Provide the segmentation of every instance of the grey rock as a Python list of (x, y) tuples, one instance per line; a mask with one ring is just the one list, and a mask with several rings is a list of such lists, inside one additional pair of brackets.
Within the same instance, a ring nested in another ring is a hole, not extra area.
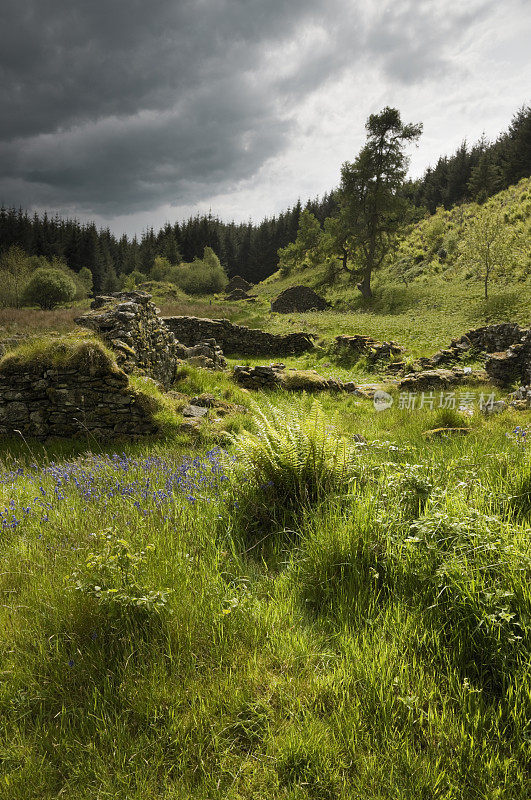
[(183, 417), (196, 418), (200, 418), (208, 416), (209, 409), (206, 407), (191, 405), (187, 405), (182, 409), (182, 413)]

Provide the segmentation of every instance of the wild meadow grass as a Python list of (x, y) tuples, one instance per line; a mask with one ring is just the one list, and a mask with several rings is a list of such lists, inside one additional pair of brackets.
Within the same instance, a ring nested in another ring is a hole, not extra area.
[(438, 412), (374, 411), (369, 401), (323, 396), (317, 406), (311, 397), (283, 399), (280, 393), (257, 398), (258, 406), (228, 446), (183, 445), (173, 441), (130, 446), (121, 452), (37, 448), (4, 460), (0, 473), (0, 527), (2, 531), (0, 586), (0, 797), (12, 800), (35, 798), (275, 798), (525, 798), (529, 797), (531, 577), (529, 490), (531, 467), (525, 415), (509, 414), (487, 420), (474, 413), (465, 435), (426, 436)]

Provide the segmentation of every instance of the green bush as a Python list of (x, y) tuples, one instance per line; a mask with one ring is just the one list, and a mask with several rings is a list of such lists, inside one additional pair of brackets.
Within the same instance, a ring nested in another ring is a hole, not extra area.
[(113, 617), (125, 617), (139, 621), (144, 621), (152, 614), (158, 614), (166, 607), (169, 589), (160, 590), (146, 586), (144, 574), (147, 555), (154, 547), (148, 544), (145, 549), (135, 552), (127, 541), (119, 537), (115, 530), (109, 528), (95, 535), (95, 549), (89, 553), (83, 567), (75, 571), (72, 577), (72, 587), (77, 591), (94, 598)]
[(190, 264), (185, 263), (172, 269), (167, 278), (188, 294), (195, 295), (213, 294), (222, 291), (228, 281), (226, 274), (217, 256), (211, 248), (205, 246), (203, 260), (196, 259)]
[(130, 274), (120, 276), (121, 285), (123, 290), (127, 291), (131, 291), (137, 288), (141, 284), (148, 280), (148, 276), (138, 270), (133, 270)]
[(75, 298), (76, 292), (76, 286), (72, 278), (62, 270), (50, 268), (38, 268), (32, 275), (24, 291), (24, 299), (27, 305), (37, 305), (44, 309), (52, 309), (62, 303), (70, 302)]

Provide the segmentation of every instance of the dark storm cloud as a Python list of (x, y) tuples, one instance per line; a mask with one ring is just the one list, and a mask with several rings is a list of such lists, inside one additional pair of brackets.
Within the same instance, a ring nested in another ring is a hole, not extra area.
[(0, 38), (0, 157), (0, 201), (115, 215), (147, 209), (166, 203), (194, 203), (252, 177), (268, 159), (282, 151), (297, 133), (293, 112), (300, 101), (363, 57), (375, 58), (394, 79), (414, 83), (433, 70), (446, 70), (445, 44), (491, 3), (477, 2), (474, 12), (439, 15), (435, 2), (380, 3), (377, 15), (373, 4), (346, 0), (81, 0), (65, 4), (64, 0), (4, 0)]

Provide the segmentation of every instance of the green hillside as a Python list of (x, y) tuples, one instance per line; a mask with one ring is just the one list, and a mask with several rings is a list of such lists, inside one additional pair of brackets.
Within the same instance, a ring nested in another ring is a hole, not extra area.
[[(251, 313), (242, 311), (242, 317), (254, 325), (262, 325), (273, 331), (302, 327), (327, 340), (338, 334), (364, 333), (383, 339), (392, 338), (407, 346), (414, 355), (426, 354), (448, 343), (451, 338), (476, 325), (512, 320), (524, 325), (530, 325), (531, 289), (530, 221), (531, 199), (531, 179), (524, 179), (515, 186), (497, 194), (482, 206), (474, 203), (457, 206), (450, 210), (441, 209), (407, 228), (381, 270), (374, 274), (374, 297), (368, 302), (363, 300), (354, 282), (346, 275), (331, 284), (327, 279), (327, 265), (322, 263), (314, 267), (300, 266), (285, 276), (280, 270), (254, 288), (259, 299)], [(510, 257), (502, 268), (496, 268), (489, 279), (489, 299), (484, 299), (484, 282), (462, 248), (467, 234), (477, 228), (487, 214), (499, 219), (503, 236), (516, 240), (509, 250)], [(327, 312), (281, 315), (269, 313), (269, 302), (287, 287), (298, 284), (309, 285), (328, 300), (331, 309)]]

